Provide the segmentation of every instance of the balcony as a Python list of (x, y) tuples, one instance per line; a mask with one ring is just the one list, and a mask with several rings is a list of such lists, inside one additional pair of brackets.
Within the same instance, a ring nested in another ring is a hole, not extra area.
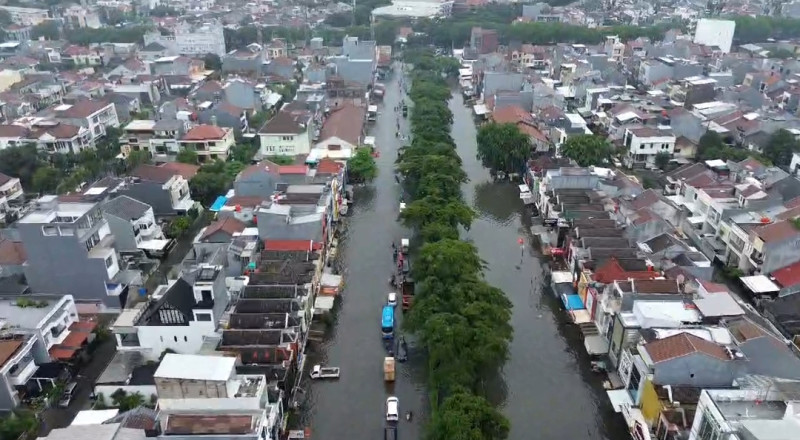
[(35, 372), (38, 367), (31, 356), (29, 354), (14, 367), (10, 371), (9, 378), (13, 385), (18, 386), (25, 385)]

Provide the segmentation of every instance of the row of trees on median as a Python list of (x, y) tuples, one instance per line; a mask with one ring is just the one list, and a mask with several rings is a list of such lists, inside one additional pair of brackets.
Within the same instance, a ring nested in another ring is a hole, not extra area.
[(402, 149), (396, 165), (411, 200), (400, 216), (405, 225), (414, 229), (422, 244), (414, 262), (412, 273), (417, 284), (414, 304), (405, 320), (405, 327), (415, 334), (427, 355), (427, 372), (432, 413), (425, 438), (429, 440), (474, 439), (506, 439), (509, 431), (509, 422), (485, 397), (485, 381), (497, 373), (507, 358), (512, 329), (510, 325), (511, 305), (503, 291), (487, 284), (482, 275), (485, 265), (473, 244), (459, 240), (459, 228), (469, 229), (475, 213), (463, 200), (460, 186), (468, 180), (450, 133), (452, 114), (447, 105), (450, 91), (439, 70), (414, 70), (410, 95), (413, 105), (411, 119), (413, 141)]

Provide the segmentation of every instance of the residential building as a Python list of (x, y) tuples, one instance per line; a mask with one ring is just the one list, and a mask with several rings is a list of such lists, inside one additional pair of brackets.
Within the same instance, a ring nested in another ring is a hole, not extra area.
[(59, 360), (63, 357), (70, 358), (69, 349), (62, 349), (62, 344), (81, 346), (87, 339), (89, 335), (74, 330), (82, 325), (77, 320), (77, 312), (75, 302), (71, 295), (45, 295), (34, 294), (22, 296), (10, 296), (0, 297), (0, 321), (3, 327), (3, 337), (0, 341), (0, 408), (6, 412), (18, 406), (27, 389), (29, 382), (40, 365)]
[(631, 168), (644, 166), (650, 168), (656, 167), (655, 159), (658, 154), (668, 154), (670, 158), (674, 152), (676, 139), (675, 135), (669, 129), (665, 128), (640, 127), (626, 129), (623, 139), (623, 143), (627, 152), (625, 159), (626, 166)]
[(166, 250), (171, 241), (165, 237), (160, 225), (156, 223), (154, 212), (151, 206), (125, 195), (121, 195), (110, 200), (103, 204), (102, 208), (103, 214), (115, 239), (114, 248), (121, 253), (130, 253), (143, 252), (149, 255), (162, 256)]
[(37, 145), (38, 150), (51, 154), (59, 153), (64, 154), (70, 153), (77, 154), (86, 149), (94, 148), (95, 142), (99, 137), (94, 135), (92, 131), (85, 126), (48, 120), (40, 120), (32, 124), (26, 140)]
[(260, 75), (264, 69), (264, 64), (267, 60), (267, 53), (258, 43), (253, 43), (244, 48), (232, 50), (222, 58), (222, 71), (228, 73), (239, 73), (253, 75)]
[(259, 131), (260, 144), (259, 153), (263, 157), (282, 155), (288, 156), (307, 155), (311, 151), (313, 118), (310, 112), (301, 111), (281, 110), (261, 127)]
[(120, 263), (113, 247), (114, 238), (97, 202), (81, 201), (73, 202), (60, 200), (58, 196), (46, 195), (37, 200), (31, 210), (17, 222), (17, 229), (28, 257), (25, 267), (26, 281), (35, 292), (59, 294), (73, 294), (77, 301), (98, 303), (113, 308), (121, 308), (126, 302), (130, 274), (120, 268)]
[(126, 155), (133, 151), (147, 151), (156, 159), (167, 159), (176, 156), (180, 150), (178, 139), (186, 132), (187, 122), (175, 119), (161, 119), (157, 120), (138, 120), (132, 121), (123, 128), (123, 134), (120, 139), (120, 146), (122, 153)]
[(222, 25), (217, 23), (207, 23), (197, 27), (194, 27), (186, 23), (182, 23), (175, 27), (172, 35), (163, 35), (159, 32), (151, 32), (144, 35), (144, 45), (147, 46), (153, 43), (156, 43), (166, 48), (169, 53), (173, 55), (193, 55), (202, 56), (209, 53), (212, 53), (222, 57), (227, 53)]
[(226, 161), (230, 150), (235, 145), (234, 133), (233, 129), (226, 127), (220, 127), (212, 125), (198, 125), (191, 129), (180, 139), (179, 144), (180, 148), (193, 150), (197, 153), (198, 159), (202, 162), (218, 160)]
[(750, 231), (748, 242), (744, 244), (744, 251), (742, 255), (746, 255), (750, 269), (759, 273), (767, 274), (796, 262), (800, 260), (800, 255), (797, 251), (797, 246), (800, 241), (800, 231), (791, 220), (785, 220), (755, 228)]
[(122, 312), (112, 325), (111, 330), (116, 339), (118, 351), (132, 351), (141, 353), (146, 359), (157, 360), (165, 350), (186, 354), (198, 354), (205, 338), (213, 336), (218, 329), (218, 322), (228, 303), (228, 294), (225, 284), (226, 273), (221, 265), (202, 264), (183, 273), (181, 277), (160, 286), (149, 296), (148, 300)]
[(92, 140), (96, 140), (101, 137), (105, 136), (107, 127), (119, 127), (119, 119), (114, 104), (103, 101), (91, 100), (83, 100), (73, 104), (62, 104), (53, 108), (53, 117), (68, 124), (87, 128), (91, 134)]
[(496, 110), (492, 112), (491, 117), (492, 121), (502, 124), (507, 123), (515, 124), (522, 132), (529, 136), (530, 140), (535, 152), (540, 153), (545, 153), (550, 151), (551, 145), (549, 138), (537, 127), (531, 114), (520, 107), (515, 105), (511, 105)]
[(67, 25), (76, 28), (86, 28), (97, 29), (102, 26), (99, 16), (95, 11), (85, 7), (73, 4), (63, 10), (63, 17)]
[(283, 409), (280, 392), (269, 386), (266, 376), (262, 374), (237, 374), (237, 361), (235, 357), (171, 354), (165, 356), (155, 374), (156, 388), (158, 392), (162, 438), (234, 438), (246, 440), (278, 440), (283, 416)]
[(10, 6), (0, 6), (0, 10), (8, 12), (12, 22), (18, 24), (29, 26), (35, 26), (49, 19), (48, 10), (44, 9)]
[(319, 158), (327, 156), (337, 160), (339, 155), (345, 155), (345, 160), (362, 143), (364, 134), (364, 124), (366, 117), (366, 108), (350, 103), (346, 103), (340, 107), (334, 109), (324, 122), (317, 142), (312, 152)]
[(21, 205), (24, 200), (23, 197), (23, 190), (19, 178), (16, 178), (0, 173), (0, 214), (3, 214), (9, 211), (13, 205)]
[(127, 195), (134, 199), (141, 201), (152, 207), (155, 216), (173, 216), (188, 212), (195, 204), (191, 197), (188, 180), (179, 172), (168, 166), (163, 165), (159, 166), (143, 164), (132, 171), (118, 192), (123, 195)]
[(471, 31), (470, 40), (470, 47), (475, 50), (480, 54), (488, 54), (496, 51), (499, 44), (497, 32), (496, 30), (488, 29), (483, 29), (479, 27), (473, 27)]
[[(141, 428), (141, 425), (152, 427), (154, 416), (141, 422), (140, 419), (134, 422), (134, 418), (129, 422), (131, 427), (126, 426), (126, 419), (117, 420), (113, 423), (93, 424), (77, 424), (62, 428), (56, 428), (49, 432), (47, 436), (39, 437), (43, 440), (65, 440), (80, 439), (107, 440), (142, 440), (147, 438), (145, 430)], [(151, 433), (156, 432), (151, 429)]]

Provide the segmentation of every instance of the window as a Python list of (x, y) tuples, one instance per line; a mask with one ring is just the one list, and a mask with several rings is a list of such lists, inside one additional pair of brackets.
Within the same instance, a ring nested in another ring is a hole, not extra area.
[(284, 141), (293, 141), (294, 136), (283, 136), (280, 138)]
[(640, 148), (641, 150), (645, 149), (645, 145), (644, 144), (640, 144)]
[(178, 340), (177, 336), (174, 336), (174, 342), (176, 342), (177, 344)]
[(719, 426), (710, 414), (706, 411), (704, 411), (699, 425), (697, 438), (700, 440), (720, 440), (720, 431)]
[(187, 342), (188, 342), (188, 337), (186, 336), (184, 336), (184, 341)]
[(114, 264), (113, 257), (114, 256), (109, 256), (109, 257), (105, 259), (105, 264), (107, 268), (109, 268)]
[(58, 235), (58, 228), (54, 226), (43, 226), (42, 229), (43, 235), (48, 236), (54, 236)]
[(203, 321), (208, 322), (212, 320), (211, 315), (210, 313), (196, 313), (196, 317), (197, 321)]

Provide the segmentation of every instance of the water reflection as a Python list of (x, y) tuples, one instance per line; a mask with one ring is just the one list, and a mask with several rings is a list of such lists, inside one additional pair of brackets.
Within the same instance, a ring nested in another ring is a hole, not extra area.
[(487, 181), (475, 185), (474, 197), (473, 200), (474, 208), (478, 213), (478, 215), (492, 220), (502, 225), (507, 225), (514, 221), (515, 217), (518, 212), (519, 202), (513, 197), (514, 193), (508, 189), (512, 184)]

